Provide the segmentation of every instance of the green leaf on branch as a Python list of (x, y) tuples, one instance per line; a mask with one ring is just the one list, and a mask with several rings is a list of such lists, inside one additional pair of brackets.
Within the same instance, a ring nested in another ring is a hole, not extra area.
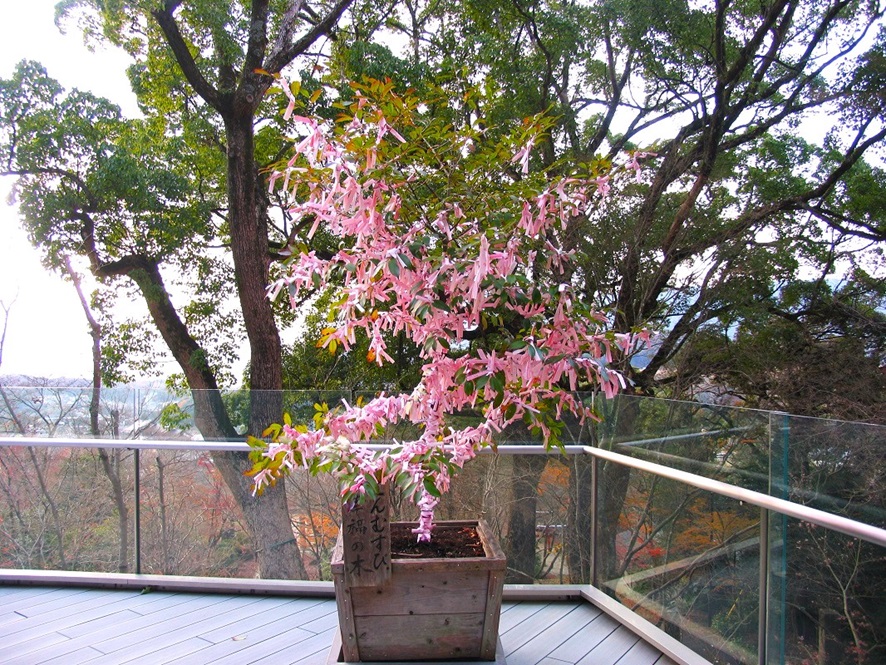
[(432, 477), (425, 476), (423, 482), (423, 486), (425, 491), (432, 496), (436, 498), (440, 498), (442, 496), (434, 481)]

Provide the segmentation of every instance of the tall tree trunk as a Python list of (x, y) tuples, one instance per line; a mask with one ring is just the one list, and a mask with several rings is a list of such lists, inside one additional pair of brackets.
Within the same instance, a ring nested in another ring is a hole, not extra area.
[(508, 583), (530, 584), (535, 582), (536, 568), (536, 538), (537, 502), (539, 482), (548, 460), (546, 455), (515, 455), (513, 462), (513, 484), (514, 492), (509, 524), (507, 544), (508, 571), (506, 577)]
[[(258, 191), (258, 177), (254, 162), (253, 121), (251, 108), (240, 112), (235, 107), (233, 113), (225, 114), (229, 208), (232, 249), (237, 289), (250, 347), (250, 410), (249, 431), (256, 435), (282, 416), (282, 348), (271, 305), (266, 295), (270, 261), (265, 204)], [(260, 500), (252, 496), (252, 483), (242, 474), (251, 466), (243, 453), (223, 453), (215, 457), (219, 469), (241, 508), (256, 541), (256, 551), (262, 578), (306, 578), (306, 572), (294, 534), (283, 481), (265, 492)]]
[(113, 460), (106, 449), (98, 449), (99, 457), (104, 471), (111, 484), (113, 500), (118, 513), (118, 534), (119, 540), (118, 563), (118, 572), (125, 573), (130, 571), (129, 550), (128, 546), (129, 540), (129, 513), (120, 473), (120, 451), (113, 450)]
[(251, 392), (250, 431), (260, 433), (270, 422), (279, 419), (283, 397), (264, 394), (260, 391), (273, 391), (278, 394), (282, 387), (282, 348), (277, 326), (267, 294), (270, 260), (266, 205), (258, 190), (258, 176), (253, 158), (254, 146), (252, 114), (226, 118), (227, 164), (231, 242), (237, 290), (242, 310), (250, 348), (249, 380)]
[[(598, 568), (601, 583), (611, 579), (617, 574), (620, 568), (616, 546), (620, 528), (619, 521), (627, 495), (630, 480), (631, 468), (611, 462), (600, 462), (598, 508)], [(616, 397), (611, 403), (608, 415), (604, 418), (609, 436), (601, 437), (600, 446), (611, 450), (614, 442), (635, 431), (637, 419), (640, 412), (640, 403), (638, 397), (627, 395)]]
[(568, 490), (569, 500), (565, 541), (566, 555), (569, 572), (570, 584), (587, 584), (591, 582), (590, 578), (592, 537), (591, 494), (591, 481), (593, 460), (584, 455), (574, 455), (571, 459)]
[[(101, 374), (101, 327), (93, 314), (83, 291), (79, 274), (73, 269), (69, 257), (65, 255), (64, 260), (65, 268), (73, 283), (89, 326), (92, 340), (92, 391), (89, 408), (90, 418), (90, 434), (97, 439), (101, 436), (99, 417), (102, 379)], [(118, 572), (123, 573), (129, 572), (129, 514), (120, 474), (120, 450), (113, 451), (114, 459), (112, 460), (107, 449), (99, 449), (98, 453), (104, 472), (111, 484), (112, 496), (118, 515), (118, 535), (119, 539), (118, 560)]]
[(158, 495), (160, 514), (161, 546), (162, 566), (163, 574), (169, 575), (175, 573), (171, 562), (169, 532), (167, 517), (165, 489), (165, 471), (166, 465), (163, 464), (160, 455), (157, 455), (156, 462), (158, 473)]
[[(97, 274), (106, 275), (125, 274), (136, 282), (144, 297), (153, 321), (184, 374), (193, 395), (195, 425), (207, 441), (220, 441), (241, 439), (230, 420), (212, 369), (207, 362), (205, 352), (191, 336), (172, 304), (156, 262), (145, 256), (131, 256), (99, 268)], [(237, 505), (241, 508), (252, 539), (261, 578), (305, 579), (306, 572), (293, 532), (283, 482), (264, 493), (260, 500), (252, 496), (252, 482), (244, 474), (251, 466), (246, 453), (219, 452), (212, 456)], [(272, 341), (254, 342), (251, 334), (252, 367), (265, 367), (264, 371), (252, 372), (261, 383), (252, 382), (250, 430), (258, 434), (272, 421), (281, 417), (282, 409), (281, 379), (275, 384), (267, 377), (282, 376), (282, 358), (276, 326), (272, 325)], [(273, 325), (272, 311), (262, 288), (257, 288), (268, 273), (267, 240), (265, 236), (264, 250), (252, 259), (264, 265), (264, 271), (244, 270), (253, 277), (242, 281), (251, 287), (243, 290), (238, 277), (238, 291), (244, 299), (247, 292), (252, 297), (241, 304), (245, 312), (251, 302), (253, 310), (263, 310)], [(241, 252), (236, 252), (239, 262), (247, 261)], [(266, 325), (269, 321), (251, 313)], [(232, 220), (232, 228), (240, 226)]]

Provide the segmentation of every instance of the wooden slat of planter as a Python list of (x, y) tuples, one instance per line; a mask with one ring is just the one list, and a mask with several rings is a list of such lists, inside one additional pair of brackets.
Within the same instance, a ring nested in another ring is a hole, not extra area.
[(481, 519), (477, 524), (477, 529), (487, 554), (487, 558), (506, 562), (506, 557), (503, 551), (500, 547), (498, 540), (494, 536), (487, 522)]
[(481, 650), (480, 657), (486, 660), (494, 660), (498, 641), (500, 613), (503, 591), (503, 585), (505, 574), (504, 570), (488, 572), (488, 579), (487, 596), (485, 604), (485, 621), (483, 627), (483, 633), (481, 641)]
[(484, 618), (482, 614), (412, 616), (404, 617), (356, 617), (355, 621), (360, 644), (361, 659), (365, 661), (382, 660), (398, 660), (460, 658), (476, 658), (480, 656), (478, 646), (470, 648), (464, 645), (479, 645), (481, 637)]
[(386, 586), (374, 588), (352, 588), (351, 593), (356, 616), (379, 615), (403, 615), (433, 613), (481, 613), (486, 612), (488, 575), (487, 571), (457, 571), (444, 576), (428, 576), (426, 572), (409, 568), (396, 571)]
[(506, 558), (498, 543), (498, 539), (494, 538), (488, 525), (484, 520), (480, 520), (477, 528), (488, 557), (496, 563), (495, 567), (488, 572), (488, 580), (486, 606), (486, 618), (484, 623), (480, 657), (487, 660), (495, 659), (498, 640), (500, 613), (503, 591), (503, 586), (506, 569)]
[(334, 581), (336, 592), (336, 603), (339, 620), (339, 630), (341, 639), (343, 656), (346, 661), (356, 661), (360, 660), (353, 606), (350, 596), (350, 591), (344, 584), (343, 576), (335, 576)]
[(333, 578), (336, 597), (336, 604), (339, 621), (340, 638), (342, 646), (342, 654), (345, 661), (356, 661), (360, 660), (357, 642), (357, 635), (354, 620), (353, 604), (350, 593), (350, 589), (346, 586), (343, 570), (343, 538), (340, 530), (332, 555), (333, 571), (339, 570), (333, 574)]
[(392, 561), (392, 571), (419, 570), (427, 573), (448, 572), (468, 573), (473, 571), (504, 570), (506, 565), (505, 561), (499, 562), (485, 558), (460, 558), (456, 559), (422, 559), (418, 560), (396, 559)]

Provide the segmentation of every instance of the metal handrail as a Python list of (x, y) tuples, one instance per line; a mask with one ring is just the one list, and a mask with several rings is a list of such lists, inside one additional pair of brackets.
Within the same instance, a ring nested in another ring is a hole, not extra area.
[(727, 483), (631, 457), (600, 448), (585, 446), (584, 451), (592, 456), (690, 485), (717, 494), (755, 505), (764, 509), (824, 527), (886, 548), (886, 530), (814, 508), (732, 485)]
[[(585, 454), (650, 473), (757, 506), (781, 514), (811, 523), (882, 546), (886, 548), (886, 530), (841, 516), (702, 476), (595, 447), (578, 445), (572, 445), (551, 449), (539, 444), (504, 444), (492, 449), (483, 449), (480, 454), (527, 455), (556, 455), (565, 454), (571, 456)], [(183, 441), (134, 439), (130, 440), (93, 438), (73, 439), (38, 437), (0, 437), (0, 446), (37, 446), (83, 448), (219, 451), (249, 451), (249, 446), (245, 442), (222, 441)], [(364, 444), (367, 448), (378, 450), (388, 448), (391, 444)]]
[[(757, 506), (767, 510), (811, 523), (882, 546), (886, 548), (886, 530), (841, 516), (702, 476), (595, 447), (578, 445), (572, 445), (551, 449), (539, 444), (502, 444), (493, 449), (483, 449), (480, 454), (527, 455), (556, 455), (565, 454), (571, 456), (585, 454), (650, 473)], [(90, 438), (74, 439), (39, 437), (7, 437), (0, 437), (0, 446), (36, 446), (123, 449), (222, 451), (249, 451), (249, 446), (245, 442), (225, 441), (185, 441), (134, 439), (130, 440)], [(391, 444), (364, 444), (367, 448), (378, 450), (388, 448)]]
[[(171, 440), (80, 438), (75, 439), (47, 437), (17, 437), (1, 436), (0, 447), (19, 447), (36, 446), (91, 449), (95, 448), (137, 450), (174, 450), (247, 452), (252, 449), (243, 441)], [(584, 455), (584, 445), (567, 445), (560, 447), (546, 448), (542, 444), (504, 444), (491, 448), (480, 449), (479, 454), (496, 454), (555, 455), (559, 454), (570, 455)], [(354, 445), (373, 450), (384, 450), (392, 447), (392, 443), (361, 443)]]
[(138, 450), (179, 450), (202, 451), (250, 451), (249, 446), (243, 441), (170, 440), (130, 439), (76, 438), (72, 439), (59, 437), (13, 437), (5, 436), (0, 438), (0, 447), (18, 447), (35, 446), (77, 448), (92, 448)]

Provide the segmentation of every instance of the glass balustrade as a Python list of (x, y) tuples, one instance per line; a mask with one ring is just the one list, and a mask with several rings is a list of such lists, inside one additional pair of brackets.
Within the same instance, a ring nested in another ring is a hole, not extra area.
[[(508, 582), (528, 584), (593, 584), (714, 663), (856, 663), (886, 661), (886, 548), (655, 473), (582, 453), (581, 445), (597, 448), (886, 528), (886, 428), (714, 405), (625, 396), (610, 401), (584, 396), (602, 418), (595, 423), (564, 422), (563, 442), (570, 454), (519, 454), (519, 447), (540, 444), (519, 427), (502, 433), (498, 442), (508, 454), (480, 456), (466, 467), (438, 508), (437, 519), (484, 518), (500, 536), (509, 558)], [(42, 386), (4, 389), (0, 406), (0, 468), (0, 568), (256, 578), (259, 574), (255, 547), (275, 547), (276, 543), (253, 544), (244, 518), (218, 467), (223, 442), (204, 442), (194, 422), (194, 398), (145, 389), (103, 389), (101, 403), (90, 412), (92, 390)], [(334, 479), (296, 473), (286, 486), (292, 529), (307, 579), (327, 580), (340, 511)], [(309, 391), (266, 394), (235, 392), (212, 396), (224, 405), (236, 432), (246, 432), (251, 404), (309, 423), (317, 403), (335, 404), (371, 396), (348, 392)], [(416, 509), (401, 497), (394, 497), (395, 518), (416, 519)], [(385, 432), (378, 443), (407, 439), (415, 428), (400, 425)], [(37, 445), (15, 445), (20, 437), (40, 437)], [(107, 440), (84, 448), (79, 441), (95, 438)]]

